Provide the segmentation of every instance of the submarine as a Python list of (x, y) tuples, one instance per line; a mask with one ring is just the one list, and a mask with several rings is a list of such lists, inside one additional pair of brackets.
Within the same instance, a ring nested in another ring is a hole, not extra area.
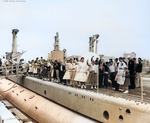
[[(142, 101), (135, 101), (131, 99), (123, 98), (115, 96), (112, 96), (105, 94), (83, 89), (75, 88), (48, 81), (44, 81), (36, 78), (22, 75), (20, 76), (15, 75), (11, 76), (7, 75), (5, 80), (3, 77), (0, 82), (0, 91), (6, 90), (11, 87), (11, 89), (5, 92), (0, 92), (6, 99), (15, 105), (23, 111), (31, 115), (35, 119), (40, 122), (46, 123), (51, 122), (60, 122), (65, 123), (63, 122), (69, 123), (73, 122), (84, 123), (92, 122), (107, 123), (150, 123), (150, 104)], [(51, 114), (51, 121), (47, 120), (49, 119), (50, 109), (55, 106), (49, 103), (51, 101), (74, 112), (78, 113), (76, 114), (69, 112), (67, 112), (65, 116), (61, 117), (64, 113), (60, 112), (61, 108), (55, 108)], [(150, 79), (143, 79), (143, 81), (150, 81)], [(67, 116), (72, 119), (67, 120)], [(48, 105), (51, 105), (49, 109)], [(46, 120), (44, 116), (48, 118)], [(59, 121), (56, 120), (58, 117)], [(27, 93), (24, 95), (25, 91)], [(45, 104), (44, 102), (40, 100), (44, 100)], [(33, 99), (33, 102), (30, 101)], [(50, 100), (48, 101), (44, 99)]]

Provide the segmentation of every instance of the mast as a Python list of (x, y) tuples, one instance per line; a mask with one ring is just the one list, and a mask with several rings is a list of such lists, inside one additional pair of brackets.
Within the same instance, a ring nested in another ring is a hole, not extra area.
[(12, 32), (13, 36), (12, 49), (12, 53), (17, 53), (17, 33), (20, 31), (17, 29), (13, 29)]

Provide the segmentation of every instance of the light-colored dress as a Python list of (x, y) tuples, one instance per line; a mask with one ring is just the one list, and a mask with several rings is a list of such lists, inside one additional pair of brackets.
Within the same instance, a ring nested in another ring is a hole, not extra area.
[(76, 74), (76, 70), (75, 69), (76, 65), (75, 67), (75, 63), (67, 63), (66, 66), (66, 71), (64, 76), (63, 79), (69, 80), (73, 80)]
[(29, 64), (29, 71), (27, 72), (31, 72), (29, 73), (33, 72), (32, 66), (33, 65)]
[(86, 82), (87, 82), (87, 76), (88, 78), (87, 69), (88, 67), (85, 63), (79, 62), (78, 69), (76, 70), (78, 70), (74, 79), (75, 81)]

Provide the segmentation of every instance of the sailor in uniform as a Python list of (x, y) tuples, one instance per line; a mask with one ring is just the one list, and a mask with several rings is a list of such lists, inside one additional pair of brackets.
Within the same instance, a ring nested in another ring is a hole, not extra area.
[(87, 76), (88, 78), (87, 73), (87, 69), (88, 67), (86, 63), (84, 63), (84, 57), (82, 57), (81, 60), (82, 61), (78, 63), (78, 67), (76, 75), (74, 79), (75, 81), (79, 81), (81, 84), (81, 88), (85, 88), (86, 89), (85, 83), (87, 82)]
[(118, 70), (118, 72), (115, 79), (116, 79), (117, 82), (115, 90), (118, 91), (119, 90), (119, 86), (122, 85), (124, 85), (125, 80), (124, 73), (124, 69), (126, 66), (127, 65), (123, 62), (123, 58), (121, 56), (119, 59)]

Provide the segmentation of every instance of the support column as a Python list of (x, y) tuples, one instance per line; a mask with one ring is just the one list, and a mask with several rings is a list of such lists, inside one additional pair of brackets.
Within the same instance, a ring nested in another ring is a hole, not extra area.
[(18, 29), (14, 29), (12, 30), (13, 38), (12, 49), (12, 53), (17, 53), (17, 33), (20, 31)]
[(54, 49), (54, 51), (59, 51), (59, 35), (57, 31), (55, 38)]

